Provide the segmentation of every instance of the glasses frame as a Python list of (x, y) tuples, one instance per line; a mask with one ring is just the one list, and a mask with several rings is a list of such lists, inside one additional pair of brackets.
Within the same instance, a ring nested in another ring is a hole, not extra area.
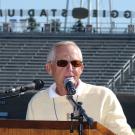
[[(81, 67), (83, 64), (83, 62), (79, 60), (74, 60), (70, 61), (66, 60), (56, 60), (56, 63), (58, 67), (65, 67), (70, 63), (74, 68)], [(63, 62), (63, 63), (62, 64), (62, 62)], [(65, 63), (64, 64), (64, 62), (65, 62)]]

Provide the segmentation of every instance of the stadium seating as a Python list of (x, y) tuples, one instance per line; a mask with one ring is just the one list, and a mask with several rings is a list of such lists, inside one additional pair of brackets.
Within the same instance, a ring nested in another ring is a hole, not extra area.
[[(100, 85), (106, 85), (107, 83), (115, 74), (126, 62), (134, 53), (135, 47), (134, 42), (135, 44), (135, 39), (130, 39), (130, 35), (124, 36), (126, 35), (109, 36), (104, 35), (84, 36), (82, 34), (81, 38), (76, 36), (73, 37), (68, 34), (63, 36), (58, 34), (54, 34), (49, 36), (49, 37), (43, 34), (38, 36), (38, 34), (11, 34), (0, 37), (0, 48), (1, 46), (0, 53), (0, 90), (2, 91), (9, 88), (13, 87), (17, 87), (18, 85), (22, 85), (30, 82), (34, 79), (42, 79), (46, 82), (44, 86), (49, 86), (52, 82), (52, 80), (47, 74), (44, 70), (44, 65), (46, 62), (46, 57), (48, 52), (50, 48), (55, 42), (63, 40), (74, 40), (79, 46), (82, 50), (84, 57), (84, 62), (85, 66), (84, 73), (81, 78), (85, 81), (89, 83)], [(36, 35), (38, 38), (37, 40)], [(121, 38), (116, 37), (118, 36)]]
[[(59, 41), (66, 40), (72, 40), (76, 42), (82, 50), (83, 55), (84, 57), (84, 61), (85, 67), (83, 75), (81, 77), (82, 80), (88, 83), (107, 86), (109, 80), (113, 78), (113, 77), (124, 65), (132, 56), (135, 52), (135, 36), (131, 34), (115, 34), (105, 34), (71, 33), (0, 33), (0, 93), (1, 97), (6, 94), (3, 92), (14, 87), (21, 86), (30, 83), (35, 79), (41, 79), (45, 81), (45, 87), (48, 87), (53, 81), (51, 77), (47, 74), (44, 68), (44, 64), (46, 63), (46, 57), (50, 48), (51, 48), (54, 43)], [(0, 117), (5, 117), (9, 119), (15, 118), (19, 118), (23, 119), (25, 118), (26, 110), (28, 102), (33, 94), (35, 94), (35, 91), (29, 91), (28, 94), (18, 97), (6, 100), (0, 100), (0, 112)], [(135, 74), (134, 72), (129, 76), (128, 76), (126, 81), (122, 84), (118, 86), (118, 92), (130, 92), (132, 95), (135, 91), (134, 89), (135, 87)], [(2, 116), (6, 114), (8, 116)]]

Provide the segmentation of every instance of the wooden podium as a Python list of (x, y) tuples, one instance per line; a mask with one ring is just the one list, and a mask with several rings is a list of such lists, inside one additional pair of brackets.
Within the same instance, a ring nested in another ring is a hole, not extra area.
[[(78, 129), (79, 125), (79, 122), (73, 121), (74, 122), (68, 121), (39, 121), (17, 120), (0, 120), (0, 135), (79, 135)], [(83, 124), (83, 135), (115, 135), (115, 134), (106, 128), (102, 125), (96, 122), (95, 121), (90, 129), (85, 121)]]

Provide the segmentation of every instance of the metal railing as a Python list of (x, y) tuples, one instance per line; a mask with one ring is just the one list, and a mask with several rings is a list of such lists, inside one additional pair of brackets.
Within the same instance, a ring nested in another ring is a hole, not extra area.
[(107, 86), (108, 87), (112, 90), (117, 93), (118, 92), (116, 87), (120, 85), (126, 80), (127, 76), (129, 76), (133, 73), (135, 60), (135, 54), (132, 55), (134, 56), (130, 57), (132, 58), (128, 60), (125, 64), (113, 77), (113, 78), (108, 81)]
[[(110, 24), (104, 23), (100, 24), (98, 28), (97, 28), (95, 23), (90, 24), (92, 25), (86, 25), (88, 24), (84, 23), (83, 22), (84, 28), (83, 32), (87, 32), (95, 34), (96, 33), (106, 33), (113, 34), (113, 33), (117, 34), (117, 33), (119, 34), (124, 33), (122, 34), (129, 33), (135, 33), (135, 24), (123, 23), (115, 23), (115, 26), (110, 26)], [(52, 27), (51, 21), (50, 23), (42, 22), (37, 22), (37, 26), (35, 28), (32, 32), (80, 32), (73, 29), (74, 22), (69, 22), (67, 28), (66, 26), (66, 30), (64, 27), (64, 23), (62, 21), (61, 24), (59, 27), (59, 29), (58, 31), (56, 27), (55, 29), (53, 25)], [(26, 19), (19, 21), (11, 21), (4, 23), (6, 22), (0, 22), (0, 31), (3, 32), (31, 32), (28, 28), (28, 23)]]

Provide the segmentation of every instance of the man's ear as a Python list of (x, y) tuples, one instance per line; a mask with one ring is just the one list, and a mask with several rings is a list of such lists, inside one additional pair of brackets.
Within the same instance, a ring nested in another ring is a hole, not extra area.
[(80, 74), (82, 74), (84, 69), (84, 63), (80, 68)]
[(82, 72), (83, 72), (85, 65), (83, 64), (81, 68), (82, 68)]
[(45, 64), (45, 69), (49, 75), (52, 75), (52, 68), (50, 63), (46, 63), (48, 64)]

